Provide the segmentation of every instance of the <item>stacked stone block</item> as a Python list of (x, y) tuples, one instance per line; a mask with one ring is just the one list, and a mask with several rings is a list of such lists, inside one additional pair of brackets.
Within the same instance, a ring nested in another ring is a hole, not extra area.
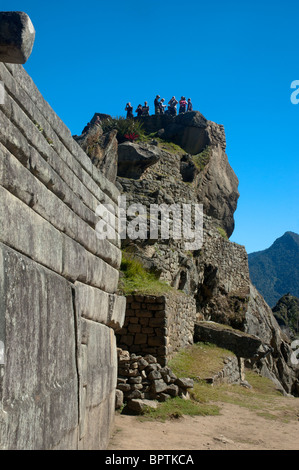
[(21, 450), (58, 449), (106, 449), (114, 418), (114, 404), (117, 374), (116, 342), (113, 328), (122, 327), (125, 311), (125, 298), (116, 295), (121, 257), (118, 241), (98, 240), (95, 228), (98, 220), (96, 209), (101, 202), (116, 206), (119, 192), (92, 164), (90, 160), (74, 140), (70, 132), (41, 95), (21, 65), (0, 63), (0, 79), (5, 85), (5, 101), (0, 107), (0, 298), (0, 342), (4, 347), (4, 360), (0, 367), (0, 448)]
[(194, 324), (196, 315), (196, 308), (194, 299), (181, 293), (175, 292), (159, 296), (140, 295), (138, 294), (127, 296), (127, 305), (124, 325), (122, 329), (116, 331), (117, 335), (118, 346), (122, 348), (127, 349), (132, 353), (145, 355), (150, 354), (156, 357), (159, 362), (163, 367), (172, 356), (181, 349), (193, 343)]

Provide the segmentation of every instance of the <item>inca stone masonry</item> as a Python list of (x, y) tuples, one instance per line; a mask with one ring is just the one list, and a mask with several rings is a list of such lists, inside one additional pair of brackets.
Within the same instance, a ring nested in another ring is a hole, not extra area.
[[(114, 185), (103, 176), (73, 139), (70, 132), (43, 98), (21, 65), (0, 62), (0, 78), (5, 88), (5, 103), (0, 106), (0, 295), (0, 340), (4, 350), (4, 357), (0, 366), (0, 449), (106, 449), (114, 417), (117, 370), (116, 340), (113, 328), (122, 326), (125, 312), (125, 298), (116, 295), (121, 257), (120, 247), (108, 242), (98, 240), (94, 229), (96, 223), (95, 210), (100, 202), (115, 204), (119, 193)], [(24, 15), (15, 14), (6, 19), (9, 25), (19, 28), (19, 38), (16, 44), (0, 47), (0, 61), (5, 51), (5, 60), (22, 61), (32, 37), (30, 24)]]

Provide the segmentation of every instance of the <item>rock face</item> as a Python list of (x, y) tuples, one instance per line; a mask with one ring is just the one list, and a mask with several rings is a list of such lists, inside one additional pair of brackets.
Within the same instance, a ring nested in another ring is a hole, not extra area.
[[(159, 161), (146, 169), (138, 179), (117, 177), (117, 185), (127, 198), (127, 204), (136, 203), (144, 204), (149, 211), (151, 204), (196, 204), (202, 201), (204, 210), (203, 221), (203, 244), (199, 250), (186, 250), (184, 240), (175, 240), (171, 235), (169, 239), (124, 240), (123, 245), (128, 247), (143, 264), (161, 279), (195, 299), (196, 305), (196, 323), (200, 320), (209, 320), (230, 326), (250, 335), (257, 337), (257, 342), (262, 341), (264, 350), (254, 359), (247, 359), (248, 363), (265, 375), (272, 378), (283, 393), (298, 394), (298, 371), (290, 360), (292, 352), (288, 340), (282, 333), (269, 307), (250, 282), (247, 254), (244, 247), (229, 241), (226, 235), (230, 235), (233, 229), (233, 216), (238, 197), (237, 179), (227, 161), (224, 132), (222, 127), (204, 119), (200, 113), (191, 113), (188, 115), (175, 117), (167, 116), (152, 116), (144, 118), (145, 129), (149, 132), (157, 132), (159, 136), (166, 137), (181, 145), (184, 150), (174, 147), (171, 142), (159, 140), (158, 145), (162, 152)], [(187, 141), (192, 142), (188, 148)]]
[(251, 359), (266, 355), (272, 349), (268, 348), (262, 348), (262, 340), (259, 338), (234, 329), (228, 328), (223, 325), (212, 322), (205, 322), (203, 321), (195, 324), (194, 336), (195, 341), (198, 341), (211, 343), (234, 352), (238, 357)]
[(99, 169), (106, 178), (113, 183), (115, 183), (117, 174), (118, 158), (118, 143), (116, 137), (117, 131), (113, 130), (104, 134), (101, 126), (94, 121), (88, 132), (83, 134), (80, 136), (75, 136), (75, 139), (89, 157), (95, 167)]
[(26, 13), (20, 12), (0, 12), (0, 62), (19, 64), (23, 64), (28, 60), (33, 48), (35, 37), (35, 30), (29, 17)]
[(119, 193), (115, 186), (107, 180), (73, 139), (70, 132), (41, 95), (21, 65), (0, 64), (0, 80), (4, 82), (7, 91), (5, 102), (0, 108), (0, 198), (0, 396), (0, 449), (32, 450), (47, 449), (105, 449), (113, 426), (117, 370), (116, 340), (113, 328), (123, 327), (126, 299), (117, 294), (121, 253), (118, 241), (98, 240), (95, 228), (98, 221), (96, 210), (101, 201), (116, 207)]
[(205, 214), (212, 217), (218, 222), (219, 226), (223, 227), (228, 237), (230, 237), (234, 229), (234, 213), (236, 209), (239, 196), (238, 187), (239, 182), (235, 174), (229, 164), (227, 157), (221, 146), (211, 148), (209, 161), (202, 173), (198, 175), (197, 192), (198, 198), (204, 205)]
[(274, 315), (278, 323), (283, 330), (290, 338), (294, 338), (299, 332), (299, 298), (291, 295), (287, 294), (282, 297), (272, 309)]
[(152, 145), (142, 144), (135, 144), (130, 142), (126, 142), (118, 145), (118, 176), (126, 178), (139, 179), (140, 177), (146, 169), (159, 161), (161, 153), (158, 148)]

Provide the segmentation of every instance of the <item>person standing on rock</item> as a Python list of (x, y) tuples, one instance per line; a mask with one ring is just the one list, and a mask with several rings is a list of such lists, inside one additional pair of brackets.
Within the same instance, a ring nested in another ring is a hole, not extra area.
[(145, 100), (144, 105), (142, 108), (142, 116), (149, 116), (149, 107), (147, 101), (146, 102)]
[(126, 105), (125, 110), (126, 112), (127, 110), (127, 119), (129, 119), (133, 118), (133, 107), (129, 101)]
[(180, 101), (179, 102), (180, 106), (179, 110), (179, 114), (187, 112), (186, 111), (187, 102), (184, 96), (182, 96)]
[(177, 107), (178, 102), (175, 97), (174, 95), (168, 103), (169, 106), (168, 107), (169, 114), (177, 116), (177, 110), (176, 105)]
[(160, 95), (156, 95), (156, 97), (154, 101), (155, 112), (155, 116), (156, 115), (160, 114), (160, 110), (161, 110), (159, 101), (160, 97)]
[(137, 117), (140, 117), (142, 114), (142, 106), (143, 105), (139, 104), (135, 112), (137, 113)]
[(188, 98), (187, 108), (187, 112), (189, 112), (193, 111), (193, 106), (190, 98)]
[(164, 105), (165, 100), (163, 97), (159, 103), (160, 113), (160, 114), (164, 114), (166, 105)]

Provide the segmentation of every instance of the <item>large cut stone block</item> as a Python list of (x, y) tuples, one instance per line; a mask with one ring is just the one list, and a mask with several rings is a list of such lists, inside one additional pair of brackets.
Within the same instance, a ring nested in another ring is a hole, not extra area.
[(224, 325), (213, 322), (207, 322), (203, 321), (195, 324), (194, 337), (195, 342), (199, 341), (211, 343), (234, 352), (238, 357), (247, 358), (257, 358), (264, 355), (270, 350), (269, 346), (265, 345), (261, 339), (257, 337), (231, 328)]
[(23, 64), (28, 60), (33, 48), (35, 37), (35, 30), (29, 16), (23, 12), (0, 12), (0, 61), (3, 62), (18, 64)]
[(115, 400), (115, 393), (117, 377), (117, 364), (116, 343), (114, 334), (112, 330), (104, 325), (88, 320), (81, 318), (80, 322), (82, 331), (81, 340), (83, 344), (79, 345), (78, 350), (79, 357), (80, 397), (80, 434), (79, 449), (87, 450), (92, 449), (105, 449), (108, 443), (114, 420)]
[(116, 329), (123, 326), (125, 315), (126, 299), (125, 297), (107, 293), (97, 288), (89, 286), (79, 282), (75, 282), (75, 297), (77, 314), (81, 316), (99, 323), (101, 323)]
[(5, 363), (3, 367), (3, 377), (0, 416), (0, 449), (33, 450), (52, 449), (63, 444), (76, 449), (78, 416), (78, 385), (76, 361), (76, 346), (75, 323), (71, 286), (66, 280), (29, 259), (0, 243), (0, 317), (4, 327)]

